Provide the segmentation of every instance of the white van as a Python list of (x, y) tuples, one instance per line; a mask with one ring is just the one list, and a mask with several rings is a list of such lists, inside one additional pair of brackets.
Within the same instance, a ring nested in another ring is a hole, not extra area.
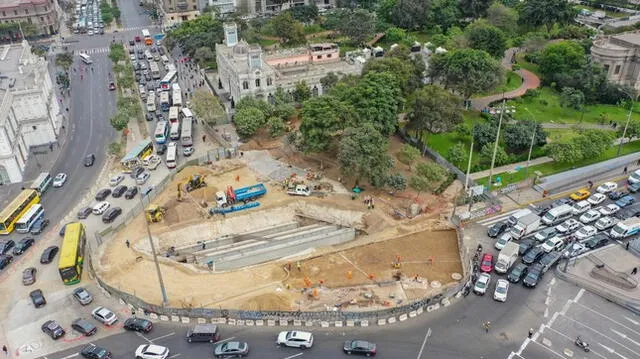
[(145, 53), (145, 57), (148, 61), (152, 61), (153, 60), (153, 56), (151, 52), (149, 50), (145, 50), (144, 55)]
[(634, 184), (640, 182), (640, 170), (636, 170), (629, 176), (627, 181), (628, 181), (629, 184)]
[(146, 89), (144, 85), (140, 85), (139, 87), (140, 95), (143, 100), (146, 100), (147, 94), (147, 93)]
[(508, 222), (510, 226), (512, 226), (518, 223), (519, 219), (527, 215), (532, 214), (532, 211), (528, 209), (522, 209), (515, 212), (510, 216), (509, 215)]
[(588, 201), (584, 200), (578, 202), (573, 205), (573, 214), (577, 215), (585, 212), (590, 209), (591, 209), (591, 205)]
[(170, 62), (168, 57), (166, 55), (162, 55), (161, 58), (162, 61), (164, 65), (170, 64), (168, 63)]
[(553, 208), (546, 213), (542, 219), (544, 223), (548, 226), (552, 226), (562, 222), (567, 219), (573, 216), (573, 212), (574, 208), (569, 204), (565, 204), (560, 206)]

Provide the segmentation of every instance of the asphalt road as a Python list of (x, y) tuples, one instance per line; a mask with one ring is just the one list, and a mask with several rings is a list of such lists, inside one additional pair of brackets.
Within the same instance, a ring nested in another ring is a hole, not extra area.
[(118, 0), (118, 5), (121, 11), (121, 18), (122, 24), (125, 29), (128, 28), (149, 25), (149, 20), (148, 16), (142, 13), (143, 8), (139, 4), (139, 0)]

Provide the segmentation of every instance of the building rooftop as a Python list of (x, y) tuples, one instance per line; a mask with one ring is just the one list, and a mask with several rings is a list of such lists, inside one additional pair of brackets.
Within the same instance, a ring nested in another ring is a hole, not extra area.
[(13, 8), (26, 5), (38, 5), (45, 4), (49, 1), (45, 0), (4, 0), (0, 1), (0, 9), (11, 8)]
[(625, 33), (612, 36), (615, 38), (629, 43), (635, 46), (640, 46), (640, 33), (632, 32), (628, 33)]
[(0, 90), (5, 91), (10, 89), (17, 90), (32, 89), (36, 84), (34, 68), (37, 57), (31, 53), (28, 44), (18, 44), (4, 45), (0, 46)]

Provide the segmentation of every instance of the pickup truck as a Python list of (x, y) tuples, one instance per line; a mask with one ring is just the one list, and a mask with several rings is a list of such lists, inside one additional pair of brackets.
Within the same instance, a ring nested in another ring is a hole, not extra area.
[(293, 188), (291, 188), (287, 190), (287, 194), (295, 196), (309, 196), (311, 193), (311, 191), (307, 185), (297, 185)]

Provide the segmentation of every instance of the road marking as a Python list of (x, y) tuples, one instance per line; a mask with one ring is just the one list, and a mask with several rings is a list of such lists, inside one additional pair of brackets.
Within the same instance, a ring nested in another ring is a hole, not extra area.
[(297, 357), (303, 355), (303, 352), (300, 352), (300, 353), (283, 358), (285, 359), (289, 359)]
[(612, 329), (610, 330), (617, 334), (621, 337), (628, 340), (638, 346), (640, 346), (640, 343), (635, 341), (632, 339), (627, 335), (623, 333), (616, 330), (616, 329)]
[(150, 342), (154, 342), (154, 341), (166, 338), (175, 334), (175, 332), (171, 332), (171, 333), (165, 335), (149, 340)]
[(428, 328), (428, 331), (427, 331), (423, 341), (422, 345), (418, 354), (417, 359), (420, 359), (424, 349), (427, 343), (428, 338), (429, 338), (432, 333), (432, 332), (431, 328)]
[(577, 294), (573, 301), (577, 303), (581, 298), (583, 295), (585, 291), (585, 290), (583, 287)]
[(180, 356), (181, 354), (182, 353), (179, 353), (175, 354), (171, 356), (167, 357), (170, 359), (170, 358), (174, 358)]
[(612, 348), (610, 348), (600, 343), (598, 343), (599, 345), (609, 352), (613, 354), (615, 354), (619, 356), (620, 358), (624, 359), (628, 359), (628, 358), (618, 353)]
[(67, 359), (75, 357), (80, 355), (78, 354), (80, 353), (74, 353), (76, 354), (72, 354), (65, 357), (59, 359)]
[[(574, 339), (555, 329), (551, 327), (549, 327), (547, 328), (555, 332), (561, 336), (567, 339), (571, 342), (574, 342)], [(592, 350), (591, 352), (603, 359), (607, 359), (607, 358)]]
[(152, 343), (152, 341), (147, 338), (142, 334), (140, 332), (136, 332), (136, 335), (142, 338), (148, 342), (148, 343)]
[[(533, 343), (543, 348), (557, 356), (557, 357), (565, 359), (564, 358), (566, 357), (546, 346), (541, 343), (539, 343), (536, 341), (530, 341), (528, 342)], [(527, 339), (528, 341), (528, 338)]]
[(562, 316), (564, 317), (596, 333), (602, 336), (616, 344), (624, 348), (630, 352), (634, 353), (637, 357), (640, 357), (640, 353), (633, 350), (632, 350), (626, 346), (610, 337), (601, 332), (598, 331), (584, 324), (565, 315)]
[[(621, 323), (616, 321), (605, 315), (580, 303), (575, 303), (582, 307), (612, 322), (628, 330), (640, 335), (640, 332), (637, 331), (632, 328), (628, 327)], [(638, 325), (637, 321), (635, 324)]]
[(221, 343), (235, 339), (235, 337), (232, 337), (228, 338), (221, 340), (218, 341), (213, 343), (213, 344), (217, 344)]
[(624, 318), (632, 323), (637, 326), (640, 325), (640, 322), (637, 321), (632, 319), (625, 316), (624, 317)]

